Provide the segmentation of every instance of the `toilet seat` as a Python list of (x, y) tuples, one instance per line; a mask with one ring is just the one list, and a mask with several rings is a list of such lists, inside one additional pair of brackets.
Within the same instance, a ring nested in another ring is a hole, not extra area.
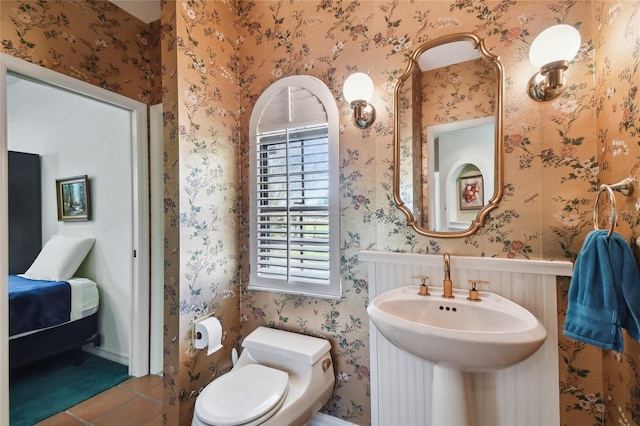
[(205, 387), (196, 401), (195, 412), (199, 419), (208, 424), (212, 425), (229, 426), (245, 424), (257, 419), (263, 421), (272, 416), (283, 403), (288, 389), (288, 373), (259, 364), (248, 364), (221, 376)]

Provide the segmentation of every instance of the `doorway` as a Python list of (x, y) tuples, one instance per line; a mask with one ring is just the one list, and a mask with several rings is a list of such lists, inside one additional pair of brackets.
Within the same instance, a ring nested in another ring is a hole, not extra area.
[[(495, 117), (486, 117), (433, 125), (426, 127), (427, 141), (427, 182), (429, 230), (451, 232), (467, 229), (476, 218), (478, 211), (494, 197), (495, 181), (494, 177), (495, 163)], [(470, 175), (479, 177), (474, 182), (482, 187), (479, 191), (478, 203), (468, 206), (464, 205), (462, 185)]]
[[(48, 90), (54, 90), (65, 96), (75, 96), (103, 108), (112, 109), (127, 122), (129, 146), (125, 148), (129, 157), (116, 166), (115, 171), (130, 173), (130, 187), (124, 192), (124, 196), (130, 198), (129, 226), (128, 240), (124, 252), (129, 260), (123, 271), (109, 271), (116, 275), (120, 274), (129, 278), (126, 326), (129, 330), (128, 353), (129, 375), (142, 376), (149, 373), (149, 199), (148, 180), (147, 106), (139, 102), (4, 54), (0, 54), (0, 122), (2, 131), (0, 135), (0, 194), (3, 200), (7, 200), (7, 152), (9, 147), (8, 132), (7, 73), (12, 74)], [(6, 202), (1, 204), (0, 217), (2, 251), (5, 255), (0, 256), (0, 312), (4, 318), (0, 323), (0, 409), (0, 425), (8, 422), (8, 392), (8, 322), (6, 317), (8, 312), (7, 293), (7, 251), (8, 219)], [(93, 227), (92, 232), (103, 232), (96, 228), (106, 224), (97, 215), (93, 223), (84, 225)], [(112, 191), (108, 187), (108, 178), (99, 178), (104, 191)], [(102, 209), (104, 221), (107, 206), (95, 206), (96, 216)], [(47, 194), (48, 182), (43, 187), (43, 197)], [(108, 143), (103, 142), (101, 148), (109, 148)], [(65, 174), (65, 170), (58, 170), (54, 173)], [(68, 130), (73, 132), (73, 125)], [(49, 235), (44, 233), (44, 240)]]

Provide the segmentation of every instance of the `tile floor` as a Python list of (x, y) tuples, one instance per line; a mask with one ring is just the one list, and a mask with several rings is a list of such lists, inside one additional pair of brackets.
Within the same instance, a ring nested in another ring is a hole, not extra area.
[(146, 426), (162, 426), (162, 403), (163, 385), (161, 376), (152, 375), (139, 378), (131, 378), (114, 387), (79, 404), (40, 422), (36, 426), (123, 426), (127, 425)]

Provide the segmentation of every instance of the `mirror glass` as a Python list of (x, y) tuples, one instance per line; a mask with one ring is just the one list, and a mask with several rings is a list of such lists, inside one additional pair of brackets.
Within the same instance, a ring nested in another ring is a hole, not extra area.
[(422, 235), (438, 237), (462, 237), (472, 234), (483, 225), (487, 213), (496, 207), (502, 195), (502, 123), (503, 71), (498, 57), (487, 51), (482, 40), (474, 34), (463, 33), (445, 36), (420, 45), (412, 54), (405, 72), (399, 77), (394, 96), (394, 198), (398, 207), (407, 215), (409, 225)]

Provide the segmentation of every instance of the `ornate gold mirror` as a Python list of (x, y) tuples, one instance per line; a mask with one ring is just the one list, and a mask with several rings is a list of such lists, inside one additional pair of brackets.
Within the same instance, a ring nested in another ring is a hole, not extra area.
[(482, 40), (474, 34), (462, 33), (439, 38), (420, 45), (412, 54), (405, 72), (400, 76), (394, 94), (394, 198), (397, 205), (407, 216), (409, 224), (421, 235), (445, 238), (464, 237), (475, 233), (483, 224), (488, 213), (497, 207), (502, 195), (503, 181), (502, 146), (503, 71), (498, 57), (487, 51)]

